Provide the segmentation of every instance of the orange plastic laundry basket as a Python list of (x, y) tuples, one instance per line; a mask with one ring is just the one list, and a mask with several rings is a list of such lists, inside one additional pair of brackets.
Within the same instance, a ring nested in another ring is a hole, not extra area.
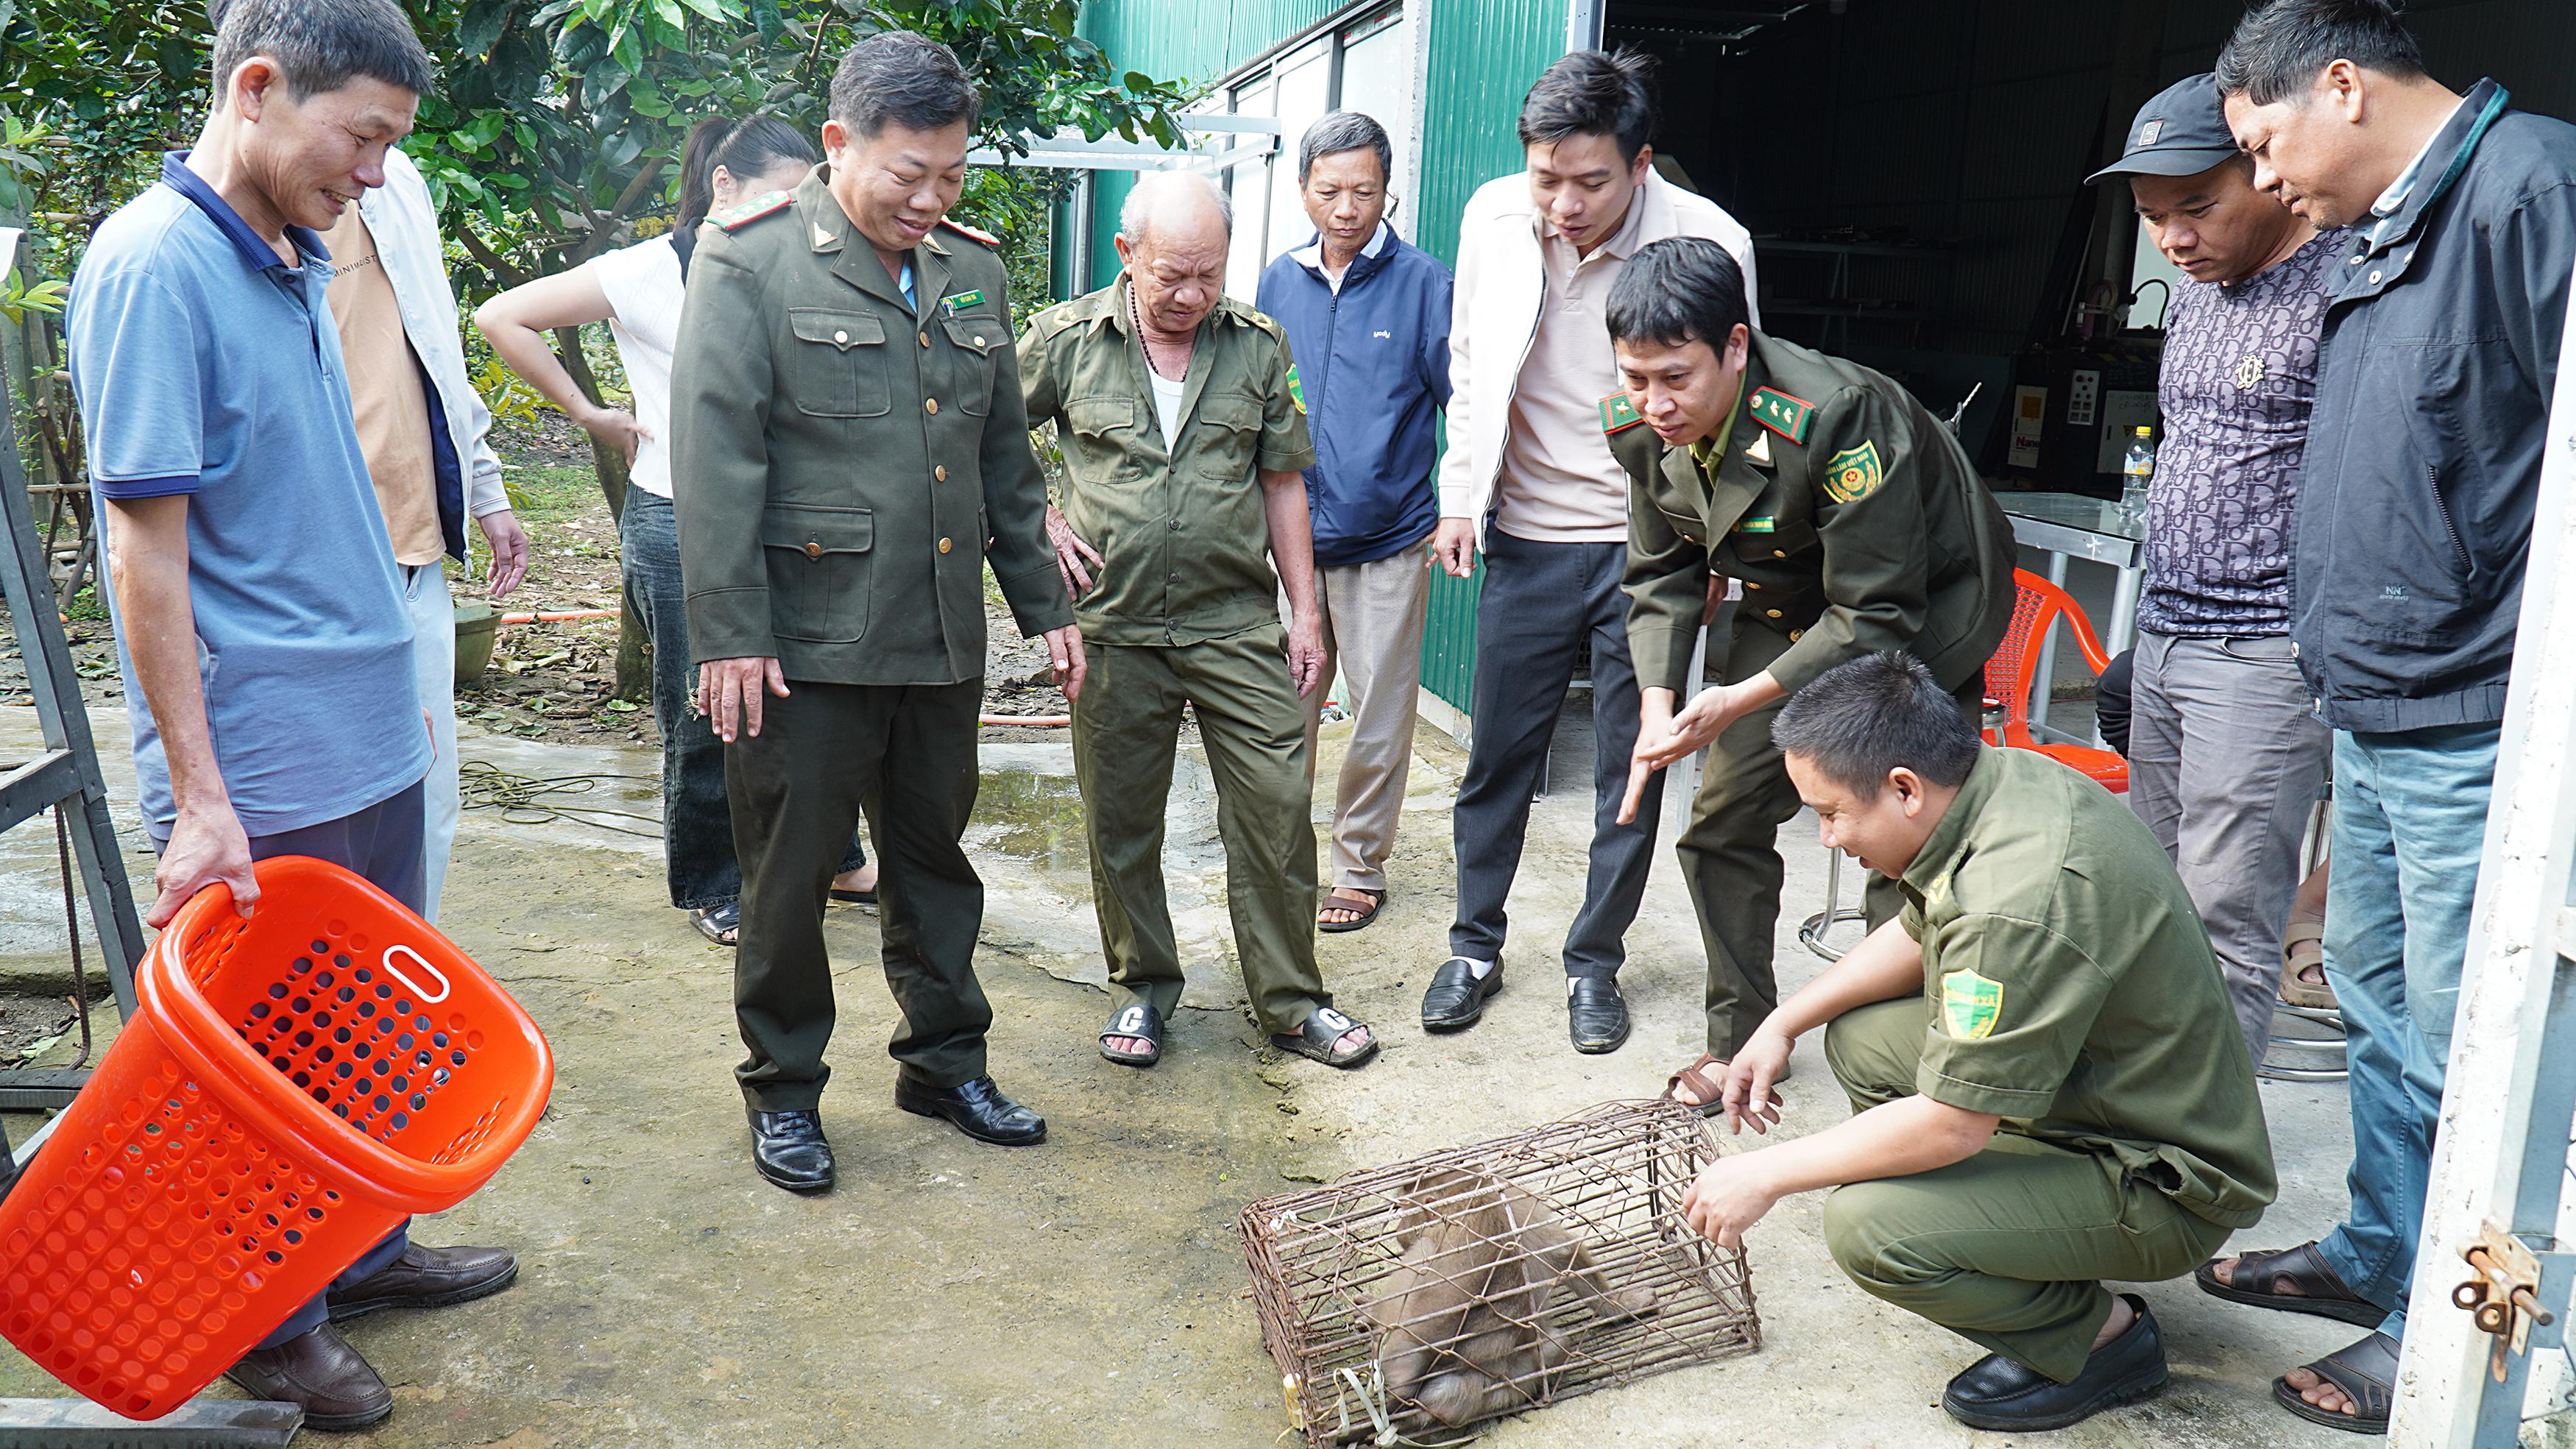
[(146, 955), (136, 979), (139, 1008), (0, 1209), (0, 1334), (84, 1396), (128, 1418), (157, 1419), (194, 1395), (410, 1214), (445, 1210), (485, 1183), (535, 1126), (551, 1085), (551, 1055), (532, 1019), (484, 971), (411, 911), (353, 873), (311, 857), (277, 857), (256, 865), (262, 896), (245, 922), (220, 884), (192, 897)]

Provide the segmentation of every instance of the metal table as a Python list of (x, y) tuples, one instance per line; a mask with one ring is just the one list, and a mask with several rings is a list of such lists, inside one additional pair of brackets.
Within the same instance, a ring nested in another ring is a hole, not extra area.
[[(1999, 492), (1996, 496), (2009, 519), (2017, 542), (2050, 555), (2045, 577), (2062, 588), (2070, 559), (2104, 565), (2116, 571), (2111, 619), (2099, 636), (2105, 650), (2114, 655), (2134, 645), (2137, 604), (2144, 576), (2143, 521), (2124, 514), (2117, 503), (2083, 495), (2053, 492)], [(2029, 714), (2034, 730), (2046, 729), (2058, 634), (2053, 624), (2041, 646)]]

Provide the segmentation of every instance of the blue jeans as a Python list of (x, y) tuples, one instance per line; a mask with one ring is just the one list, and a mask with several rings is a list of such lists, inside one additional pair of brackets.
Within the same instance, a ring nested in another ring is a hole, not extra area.
[[(686, 605), (672, 502), (641, 488), (630, 488), (619, 521), (623, 580), (651, 649), (653, 710), (662, 744), (666, 875), (672, 905), (686, 909), (706, 909), (735, 903), (742, 889), (726, 790), (723, 744), (693, 708), (695, 673), (688, 644)], [(855, 833), (835, 875), (864, 867), (867, 857)]]
[(2349, 1096), (2354, 1145), (2348, 1219), (2320, 1242), (2319, 1253), (2353, 1291), (2390, 1311), (2380, 1330), (2401, 1339), (2427, 1184), (2500, 735), (2498, 724), (2473, 724), (2391, 733), (2335, 733), (2333, 766), (2337, 792), (2323, 955), (2348, 1034)]

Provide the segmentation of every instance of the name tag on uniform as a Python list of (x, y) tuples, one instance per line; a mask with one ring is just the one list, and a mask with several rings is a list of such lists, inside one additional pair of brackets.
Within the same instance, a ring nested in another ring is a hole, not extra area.
[(977, 306), (984, 300), (980, 289), (948, 296), (941, 299), (941, 307), (944, 313), (952, 316), (963, 309)]
[(1748, 533), (1773, 533), (1776, 528), (1776, 521), (1774, 516), (1746, 517), (1734, 525), (1733, 531)]

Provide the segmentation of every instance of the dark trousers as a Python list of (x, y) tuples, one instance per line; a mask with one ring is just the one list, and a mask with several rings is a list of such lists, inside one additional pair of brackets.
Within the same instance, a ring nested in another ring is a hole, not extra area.
[[(650, 648), (653, 710), (662, 746), (666, 875), (672, 905), (686, 909), (705, 909), (733, 903), (741, 895), (741, 876), (730, 820), (722, 743), (694, 708), (695, 673), (688, 644), (686, 611), (672, 502), (636, 487), (629, 490), (619, 521), (623, 583)], [(853, 836), (834, 874), (857, 870), (867, 862), (860, 840)]]
[[(1798, 812), (1801, 803), (1769, 730), (1784, 701), (1755, 710), (1730, 725), (1708, 749), (1702, 781), (1676, 848), (1698, 921), (1708, 962), (1704, 1001), (1708, 1053), (1730, 1059), (1778, 1003), (1773, 951), (1784, 873), (1777, 829)], [(1729, 684), (1751, 678), (1787, 651), (1791, 640), (1771, 628), (1744, 624), (1735, 630), (1721, 675)], [(1896, 915), (1902, 902), (1895, 883), (1871, 871), (1863, 902), (1871, 928)], [(1982, 713), (1983, 683), (1979, 674), (1953, 692), (1973, 726)]]
[(1627, 556), (1625, 544), (1533, 542), (1491, 530), (1484, 553), (1486, 571), (1477, 608), (1477, 654), (1472, 685), (1473, 730), (1468, 764), (1452, 816), (1459, 900), (1449, 943), (1453, 955), (1497, 961), (1507, 934), (1506, 901), (1522, 855), (1530, 806), (1578, 658), (1588, 637), (1595, 748), (1595, 819), (1584, 902), (1568, 931), (1562, 959), (1569, 976), (1613, 977), (1625, 959), (1623, 937), (1639, 908), (1649, 872), (1663, 784), (1659, 772), (1647, 786), (1633, 824), (1616, 824), (1639, 728), (1639, 689), (1626, 641), (1627, 599), (1620, 586)]
[[(289, 855), (316, 857), (352, 870), (417, 913), (426, 905), (424, 786), (416, 783), (391, 797), (347, 816), (290, 831), (250, 836), (247, 843), (254, 861)], [(408, 1246), (408, 1218), (334, 1280), (333, 1289), (355, 1285), (392, 1264)], [(290, 1341), (326, 1323), (328, 1290), (298, 1308), (256, 1347), (265, 1349)], [(156, 852), (166, 848), (167, 840), (156, 829), (152, 835)]]
[(906, 1076), (945, 1088), (985, 1075), (985, 1039), (992, 1013), (972, 968), (983, 908), (983, 887), (959, 844), (977, 793), (977, 722), (982, 680), (939, 686), (859, 686), (790, 681), (790, 696), (766, 700), (762, 731), (738, 738), (725, 755), (735, 844), (743, 875), (735, 983), (738, 1025), (749, 1055), (736, 1072), (749, 1103), (765, 1112), (815, 1108), (830, 1073), (823, 1056), (836, 1018), (822, 922), (830, 880), (863, 811), (879, 845), (882, 959), (902, 1020), (889, 1048)]

